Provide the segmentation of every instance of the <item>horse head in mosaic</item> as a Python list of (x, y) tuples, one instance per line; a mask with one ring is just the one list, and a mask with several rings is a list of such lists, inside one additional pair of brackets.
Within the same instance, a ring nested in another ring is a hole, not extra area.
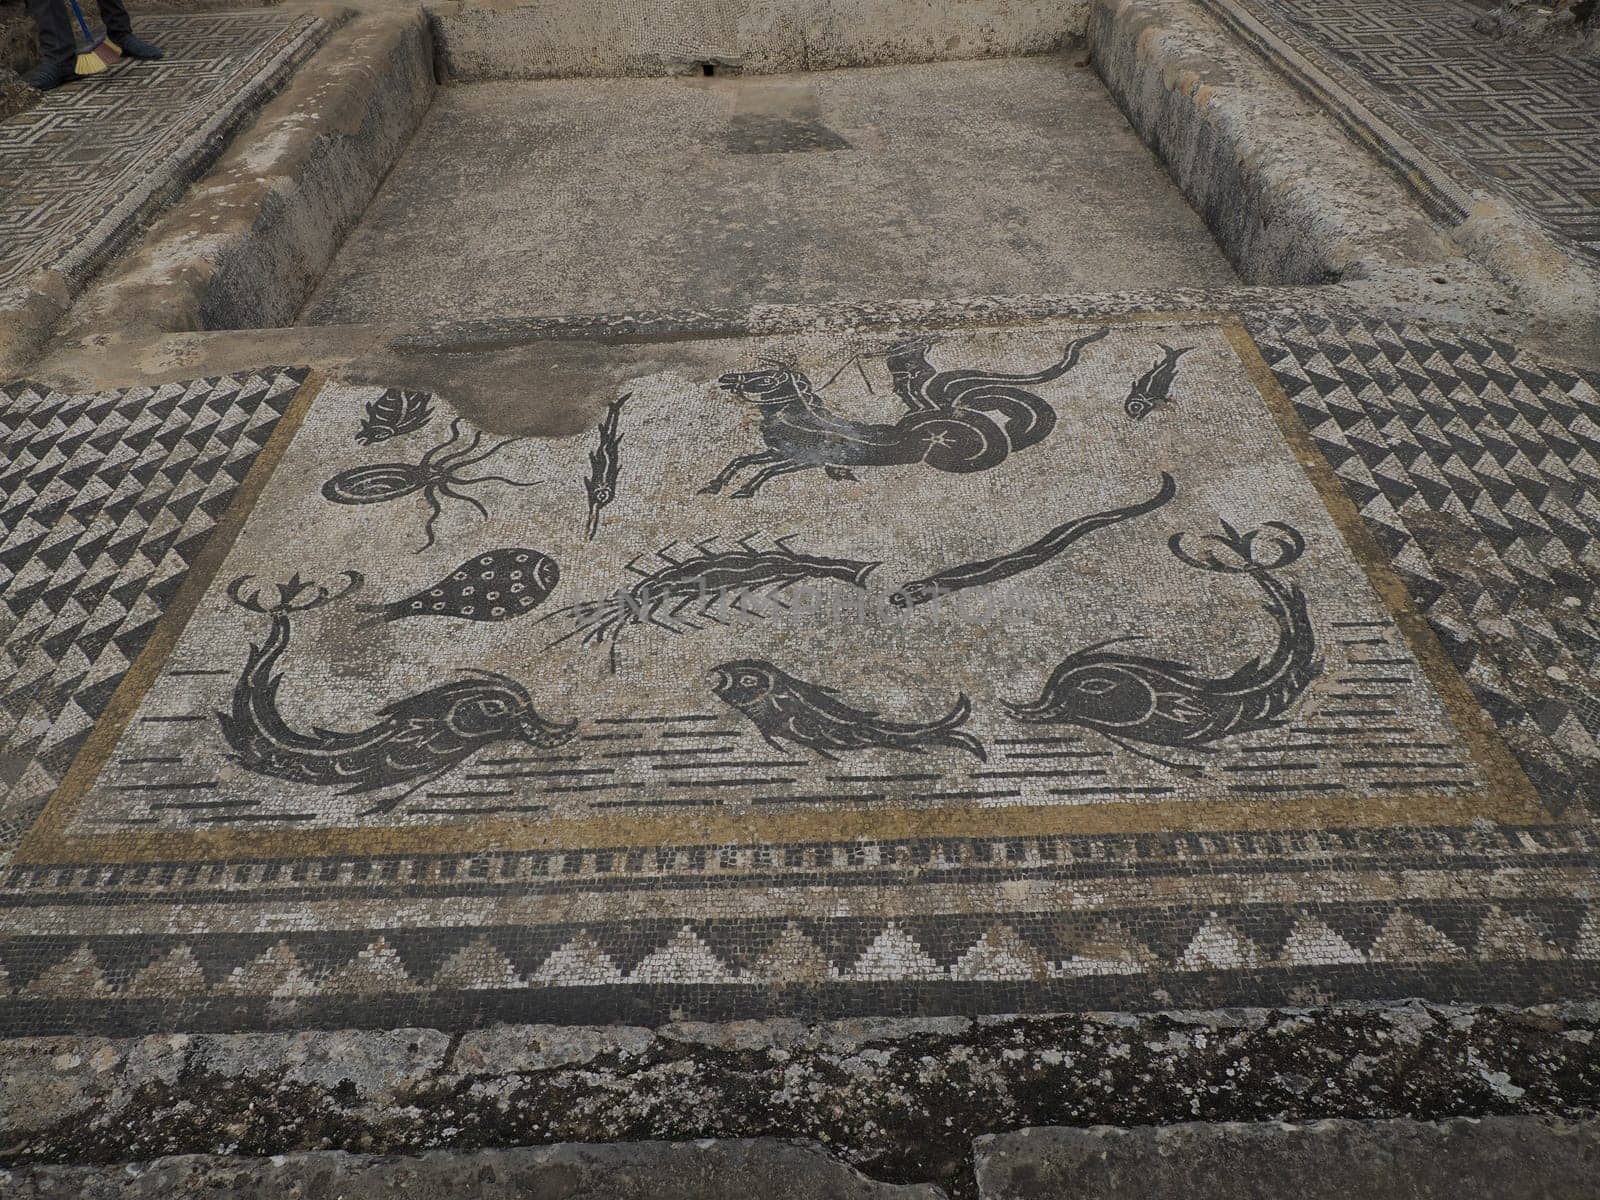
[(1030, 388), (1054, 381), (1076, 366), (1085, 347), (1110, 333), (1105, 327), (1069, 342), (1059, 360), (1033, 373), (1010, 373), (981, 369), (936, 370), (926, 357), (934, 342), (926, 338), (902, 341), (884, 356), (895, 394), (907, 411), (894, 423), (863, 422), (832, 412), (821, 394), (832, 381), (819, 386), (792, 365), (768, 360), (760, 369), (725, 373), (716, 385), (761, 410), (760, 432), (767, 449), (734, 458), (700, 490), (706, 494), (718, 494), (746, 468), (758, 468), (731, 496), (752, 498), (771, 478), (818, 468), (834, 480), (854, 480), (858, 468), (923, 464), (941, 472), (970, 473), (992, 469), (1012, 453), (1038, 444), (1055, 428), (1055, 409)]

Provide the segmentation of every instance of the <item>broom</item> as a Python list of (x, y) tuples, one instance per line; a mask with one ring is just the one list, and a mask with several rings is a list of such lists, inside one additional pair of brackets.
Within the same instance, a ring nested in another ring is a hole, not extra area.
[(113, 63), (119, 60), (122, 55), (121, 48), (103, 36), (96, 38), (90, 28), (78, 0), (68, 0), (88, 45), (85, 51), (77, 55), (75, 69), (76, 75), (85, 76), (103, 72)]

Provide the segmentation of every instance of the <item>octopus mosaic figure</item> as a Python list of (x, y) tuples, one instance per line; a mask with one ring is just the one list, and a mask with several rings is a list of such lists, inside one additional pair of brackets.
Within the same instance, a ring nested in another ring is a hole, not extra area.
[(489, 513), (482, 503), (461, 489), (491, 482), (517, 487), (537, 486), (531, 481), (517, 480), (498, 475), (468, 476), (461, 472), (490, 458), (503, 449), (524, 439), (513, 437), (494, 443), (485, 450), (479, 450), (485, 434), (479, 429), (463, 440), (461, 417), (452, 420), (448, 439), (426, 451), (418, 463), (390, 462), (362, 465), (340, 472), (322, 485), (321, 494), (330, 502), (346, 505), (363, 505), (393, 501), (420, 493), (431, 510), (424, 524), (425, 540), (418, 553), (435, 544), (434, 525), (442, 513), (439, 497), (466, 502), (487, 519)]
[[(1266, 596), (1265, 610), (1278, 626), (1278, 638), (1271, 652), (1248, 661), (1224, 677), (1207, 677), (1183, 662), (1107, 649), (1118, 643), (1143, 640), (1142, 635), (1110, 639), (1071, 653), (1057, 665), (1035, 701), (1004, 705), (1013, 717), (1025, 723), (1076, 725), (1092, 729), (1131, 752), (1171, 766), (1184, 766), (1137, 750), (1129, 741), (1203, 753), (1223, 738), (1274, 728), (1322, 671), (1305, 597), (1298, 584), (1283, 581), (1275, 574), (1297, 561), (1305, 551), (1305, 540), (1295, 528), (1274, 521), (1246, 535), (1222, 521), (1222, 532), (1202, 538), (1224, 551), (1226, 558), (1209, 549), (1200, 557), (1184, 548), (1182, 533), (1169, 538), (1169, 549), (1181, 562), (1202, 571), (1248, 575)], [(1275, 549), (1264, 553), (1258, 543), (1269, 539)]]
[(235, 761), (251, 772), (296, 783), (340, 788), (343, 795), (364, 794), (395, 786), (403, 790), (371, 807), (363, 815), (389, 812), (415, 789), (459, 765), (477, 751), (496, 742), (515, 741), (541, 750), (562, 746), (576, 734), (577, 722), (552, 722), (537, 712), (527, 689), (513, 678), (493, 672), (468, 670), (469, 678), (446, 681), (383, 706), (373, 723), (354, 731), (294, 727), (283, 716), (277, 699), (282, 678), (278, 668), (291, 640), (290, 614), (309, 612), (355, 591), (364, 581), (358, 572), (348, 571), (338, 592), (294, 576), (276, 588), (276, 600), (264, 602), (259, 590), (245, 592), (251, 576), (235, 578), (226, 592), (239, 607), (271, 617), (269, 637), (251, 647), (233, 693), (230, 710), (216, 714)]
[(1102, 328), (1068, 343), (1060, 359), (1037, 372), (1016, 374), (974, 369), (936, 371), (926, 356), (933, 343), (927, 339), (903, 341), (885, 355), (896, 395), (908, 411), (894, 424), (857, 421), (830, 411), (810, 378), (789, 365), (773, 363), (759, 370), (724, 373), (716, 385), (757, 407), (761, 414), (760, 432), (767, 449), (734, 458), (700, 490), (708, 495), (722, 492), (743, 470), (758, 468), (731, 496), (749, 499), (777, 476), (821, 468), (833, 480), (854, 480), (858, 468), (924, 464), (942, 472), (969, 473), (992, 469), (1013, 453), (1034, 446), (1050, 435), (1057, 421), (1054, 408), (1029, 388), (1055, 381), (1076, 366), (1085, 347), (1109, 335), (1109, 329)]

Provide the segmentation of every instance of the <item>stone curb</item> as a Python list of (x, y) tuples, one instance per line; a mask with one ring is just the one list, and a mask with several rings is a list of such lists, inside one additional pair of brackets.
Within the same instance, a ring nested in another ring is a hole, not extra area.
[(1417, 311), (1451, 309), (1467, 324), (1491, 324), (1517, 307), (1505, 289), (1435, 226), (1404, 186), (1354, 144), (1326, 111), (1302, 95), (1191, 0), (1095, 0), (1088, 29), (1092, 57), (1102, 79), (1246, 281), (1309, 285), (1340, 282), (1369, 305)]
[(0, 1193), (16, 1200), (162, 1200), (177, 1196), (224, 1195), (238, 1200), (383, 1200), (470, 1195), (475, 1200), (524, 1200), (528, 1197), (621, 1200), (747, 1200), (751, 1197), (780, 1196), (788, 1200), (944, 1200), (945, 1192), (932, 1185), (879, 1183), (832, 1159), (815, 1143), (762, 1139), (672, 1143), (568, 1144), (455, 1153), (437, 1152), (409, 1158), (322, 1152), (267, 1158), (182, 1156), (112, 1167), (39, 1167), (0, 1172)]
[(1593, 1053), (1600, 1003), (1522, 1009), (1440, 1007), (1414, 1003), (1287, 1010), (838, 1021), (810, 1026), (793, 1020), (635, 1027), (498, 1026), (454, 1036), (426, 1029), (102, 1038), (31, 1038), (0, 1043), (0, 1162), (101, 1163), (192, 1153), (265, 1155), (324, 1149), (393, 1153), (563, 1142), (780, 1136), (818, 1140), (841, 1158), (881, 1178), (943, 1181), (962, 1174), (975, 1136), (1041, 1125), (1136, 1125), (1193, 1121), (1513, 1115), (1585, 1116), (1600, 1110), (1600, 1061)]
[(1600, 1121), (1570, 1122), (1537, 1118), (1493, 1117), (1442, 1122), (1329, 1120), (1302, 1126), (1275, 1123), (1190, 1124), (1144, 1128), (1034, 1129), (977, 1139), (974, 1148), (978, 1195), (985, 1200), (1036, 1200), (1069, 1196), (1092, 1200), (1144, 1200), (1149, 1196), (1182, 1195), (1189, 1200), (1343, 1200), (1349, 1196), (1385, 1200), (1588, 1200), (1600, 1179)]

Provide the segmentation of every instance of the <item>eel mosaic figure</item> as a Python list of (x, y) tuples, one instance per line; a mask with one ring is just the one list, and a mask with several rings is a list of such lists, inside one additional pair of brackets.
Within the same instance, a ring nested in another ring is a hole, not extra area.
[(513, 619), (532, 611), (554, 590), (560, 579), (560, 566), (552, 557), (527, 547), (513, 547), (493, 550), (471, 557), (439, 582), (400, 599), (381, 605), (356, 605), (357, 610), (377, 614), (367, 626), (414, 617), (434, 616), (493, 623)]
[(630, 392), (611, 402), (597, 430), (599, 443), (589, 454), (590, 470), (584, 481), (588, 508), (585, 530), (587, 540), (593, 540), (598, 533), (602, 509), (610, 505), (615, 498), (620, 462), (620, 446), (622, 439), (619, 429), (622, 408), (630, 397)]
[(387, 441), (425, 427), (433, 417), (432, 395), (426, 392), (391, 388), (365, 406), (365, 415), (355, 436), (358, 445), (371, 445)]
[(821, 388), (792, 366), (776, 363), (759, 370), (725, 373), (716, 385), (759, 408), (765, 450), (733, 458), (700, 492), (718, 494), (747, 468), (758, 468), (731, 496), (752, 498), (771, 478), (819, 468), (834, 480), (853, 480), (857, 468), (923, 464), (941, 472), (966, 473), (985, 471), (1048, 437), (1057, 422), (1054, 408), (1029, 388), (1055, 381), (1076, 366), (1084, 348), (1110, 334), (1103, 328), (1068, 343), (1059, 361), (1034, 373), (1016, 374), (973, 369), (936, 371), (926, 357), (932, 343), (926, 339), (902, 342), (885, 356), (896, 394), (908, 412), (893, 424), (857, 421), (834, 413), (824, 405)]
[(1124, 404), (1124, 412), (1134, 420), (1141, 420), (1159, 407), (1163, 407), (1170, 402), (1172, 385), (1177, 373), (1179, 359), (1195, 347), (1175, 348), (1160, 344), (1164, 356), (1135, 381)]
[(665, 565), (650, 573), (637, 566), (642, 554), (629, 562), (628, 569), (641, 578), (630, 588), (605, 599), (569, 605), (540, 618), (540, 622), (566, 615), (576, 626), (550, 643), (551, 647), (579, 635), (584, 646), (610, 642), (612, 670), (616, 670), (616, 642), (625, 626), (649, 624), (673, 634), (703, 629), (700, 620), (725, 625), (730, 623), (715, 611), (724, 605), (731, 614), (747, 617), (762, 616), (743, 602), (760, 596), (781, 608), (789, 607), (783, 594), (800, 582), (836, 580), (863, 589), (879, 563), (804, 554), (788, 548), (790, 537), (776, 538), (771, 549), (760, 549), (747, 537), (737, 540), (737, 549), (713, 550), (713, 538), (694, 545), (696, 553), (680, 560), (671, 556), (678, 543), (670, 543), (655, 552)]
[(905, 584), (889, 598), (891, 604), (904, 609), (956, 591), (997, 582), (1047, 563), (1090, 532), (1153, 512), (1169, 502), (1176, 496), (1176, 484), (1171, 475), (1163, 472), (1158, 492), (1147, 501), (1074, 519), (1056, 527), (1028, 546), (998, 557), (960, 565)]
[(248, 771), (296, 783), (338, 788), (345, 796), (398, 787), (404, 790), (366, 810), (363, 816), (388, 812), (415, 789), (465, 761), (478, 750), (497, 742), (514, 741), (542, 750), (562, 746), (576, 734), (577, 722), (555, 723), (539, 715), (527, 690), (513, 678), (487, 671), (470, 671), (471, 677), (441, 683), (382, 707), (374, 723), (350, 733), (322, 728), (296, 729), (285, 720), (278, 705), (279, 665), (291, 642), (290, 614), (307, 612), (354, 592), (364, 581), (358, 572), (347, 571), (344, 586), (336, 593), (295, 576), (277, 587), (276, 601), (264, 603), (259, 591), (244, 592), (251, 576), (240, 576), (227, 587), (227, 594), (241, 608), (271, 617), (270, 635), (260, 644), (252, 644), (228, 711), (217, 714), (223, 736), (237, 761)]
[(486, 483), (500, 483), (516, 487), (531, 487), (537, 484), (496, 475), (468, 476), (460, 472), (483, 462), (505, 448), (524, 439), (514, 437), (502, 440), (479, 452), (484, 434), (479, 429), (461, 444), (462, 418), (452, 420), (449, 439), (426, 451), (418, 463), (392, 462), (362, 465), (339, 473), (323, 484), (321, 494), (330, 502), (346, 505), (362, 505), (388, 502), (421, 493), (431, 512), (424, 523), (425, 540), (418, 553), (434, 545), (434, 524), (443, 513), (438, 497), (462, 501), (472, 506), (486, 519), (489, 513), (482, 503), (459, 489)]
[(952, 710), (938, 720), (922, 723), (889, 720), (872, 711), (857, 708), (837, 699), (837, 689), (804, 681), (763, 660), (747, 659), (725, 662), (712, 669), (713, 694), (747, 718), (772, 748), (787, 753), (784, 741), (803, 746), (825, 759), (836, 762), (836, 752), (881, 748), (916, 753), (935, 747), (957, 749), (987, 762), (986, 749), (976, 737), (959, 729), (972, 715), (968, 696), (960, 693)]
[[(1197, 751), (1209, 750), (1219, 739), (1274, 728), (1322, 670), (1304, 595), (1298, 584), (1284, 582), (1275, 574), (1299, 560), (1305, 549), (1304, 539), (1296, 529), (1274, 521), (1245, 536), (1223, 521), (1223, 533), (1204, 536), (1227, 553), (1228, 561), (1209, 550), (1200, 558), (1184, 549), (1181, 533), (1168, 540), (1172, 554), (1187, 565), (1204, 571), (1248, 575), (1266, 595), (1265, 609), (1279, 628), (1273, 651), (1245, 663), (1225, 677), (1208, 678), (1182, 662), (1109, 650), (1115, 643), (1143, 640), (1142, 636), (1116, 638), (1075, 651), (1058, 664), (1036, 700), (1005, 706), (1012, 716), (1025, 723), (1077, 725), (1093, 729), (1137, 755), (1129, 741)], [(1258, 557), (1258, 540), (1269, 531), (1274, 551)]]

